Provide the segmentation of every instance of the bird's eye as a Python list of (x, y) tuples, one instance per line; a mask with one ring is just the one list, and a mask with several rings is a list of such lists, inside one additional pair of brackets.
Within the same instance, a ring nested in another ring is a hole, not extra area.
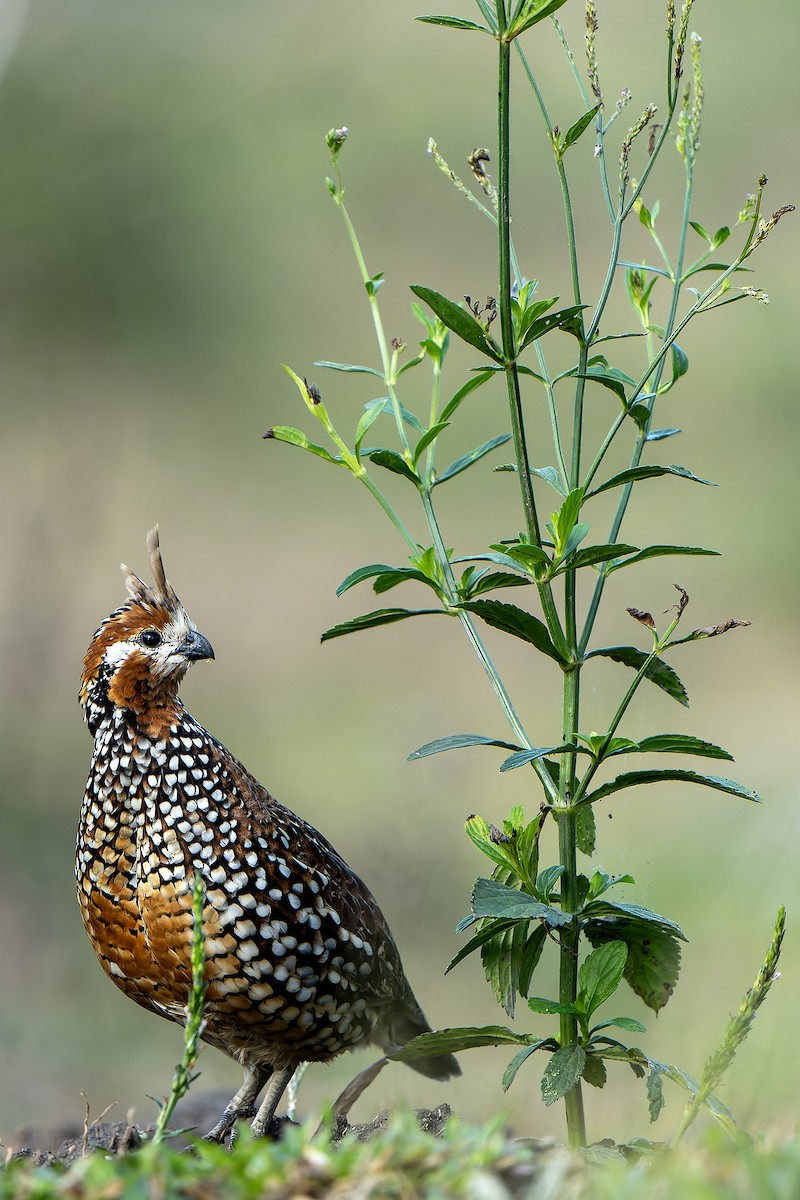
[(147, 629), (140, 634), (139, 639), (141, 644), (149, 648), (154, 648), (160, 645), (162, 640), (161, 635), (157, 629)]

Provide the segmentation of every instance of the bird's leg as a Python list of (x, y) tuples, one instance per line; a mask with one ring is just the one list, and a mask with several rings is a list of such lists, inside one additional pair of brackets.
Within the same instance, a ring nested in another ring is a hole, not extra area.
[(238, 1119), (251, 1117), (255, 1111), (256, 1101), (265, 1083), (272, 1073), (272, 1067), (264, 1064), (245, 1068), (245, 1075), (243, 1085), (227, 1105), (221, 1119), (205, 1136), (204, 1140), (219, 1142), (224, 1142)]
[(294, 1073), (294, 1066), (273, 1073), (269, 1081), (265, 1095), (260, 1107), (251, 1125), (252, 1134), (256, 1137), (263, 1137), (267, 1132), (281, 1098)]

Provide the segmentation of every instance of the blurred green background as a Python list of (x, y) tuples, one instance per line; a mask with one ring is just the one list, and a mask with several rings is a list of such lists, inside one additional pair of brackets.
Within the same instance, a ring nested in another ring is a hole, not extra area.
[[(324, 374), (314, 359), (376, 362), (368, 314), (340, 219), (326, 192), (325, 130), (346, 123), (352, 132), (342, 158), (349, 201), (372, 270), (387, 273), (381, 297), (388, 329), (415, 345), (407, 284), (423, 282), (453, 296), (496, 294), (492, 228), (447, 185), (424, 151), (430, 134), (459, 172), (473, 146), (494, 147), (494, 56), (487, 40), (413, 23), (418, 0), (274, 3), (200, 0), (6, 0), (0, 18), (0, 353), (3, 381), (1, 613), (0, 1129), (83, 1114), (82, 1090), (96, 1115), (110, 1103), (150, 1119), (180, 1051), (180, 1031), (138, 1010), (105, 980), (81, 928), (71, 880), (74, 831), (91, 747), (75, 698), (82, 654), (96, 625), (123, 597), (119, 560), (146, 574), (145, 531), (159, 521), (168, 575), (218, 656), (185, 684), (187, 704), (284, 801), (320, 827), (373, 888), (394, 930), (417, 994), (434, 1026), (502, 1020), (473, 961), (442, 978), (480, 861), (461, 831), (470, 811), (498, 822), (513, 803), (539, 804), (526, 772), (500, 777), (494, 750), (406, 763), (406, 753), (430, 738), (457, 731), (505, 734), (491, 691), (454, 622), (420, 622), (319, 646), (320, 631), (373, 605), (365, 587), (337, 601), (334, 587), (358, 564), (403, 560), (403, 546), (352, 479), (260, 434), (273, 423), (311, 424), (280, 361), (317, 380), (337, 423), (348, 432), (374, 391), (361, 377)], [(684, 340), (690, 375), (663, 403), (661, 422), (685, 429), (663, 454), (723, 486), (712, 490), (672, 481), (644, 483), (624, 532), (629, 541), (691, 541), (722, 550), (722, 559), (667, 560), (613, 577), (598, 638), (644, 643), (624, 607), (666, 609), (676, 579), (691, 593), (690, 627), (746, 616), (754, 626), (675, 656), (693, 701), (691, 713), (649, 688), (623, 732), (687, 731), (723, 743), (737, 755), (731, 774), (763, 792), (763, 808), (687, 787), (620, 797), (599, 816), (598, 864), (638, 877), (628, 895), (679, 921), (689, 934), (678, 992), (641, 1042), (652, 1053), (696, 1073), (757, 970), (780, 901), (790, 910), (783, 974), (722, 1094), (751, 1129), (794, 1117), (798, 1066), (797, 815), (797, 403), (794, 362), (797, 225), (788, 216), (754, 262), (772, 307), (743, 302), (695, 325)], [(767, 211), (798, 198), (796, 72), (797, 6), (782, 0), (761, 8), (702, 0), (691, 23), (703, 35), (707, 100), (695, 217), (710, 228), (733, 220), (762, 170), (770, 176)], [(523, 1071), (507, 1097), (498, 1086), (507, 1051), (466, 1053), (463, 1079), (448, 1088), (392, 1067), (359, 1105), (361, 1119), (402, 1098), (420, 1106), (446, 1100), (469, 1120), (505, 1110), (520, 1133), (561, 1135), (561, 1113), (538, 1102), (538, 1072)], [(516, 93), (515, 235), (525, 268), (548, 295), (570, 296), (558, 192), (544, 133), (520, 84)], [(609, 105), (626, 85), (635, 93), (621, 130), (662, 90), (663, 4), (601, 6), (600, 62)], [(440, 498), (448, 545), (478, 549), (520, 527), (513, 477), (490, 473), (495, 458), (452, 483)], [(559, 731), (558, 673), (524, 647), (488, 637), (539, 745)], [(587, 140), (571, 153), (587, 294), (599, 287), (609, 241)], [(622, 1074), (588, 1100), (591, 1136), (646, 1133), (645, 1100)], [(528, 36), (529, 52), (562, 130), (582, 111), (551, 29)], [(502, 393), (488, 388), (476, 394), (442, 452), (456, 454), (508, 427)], [(629, 678), (613, 664), (587, 673), (585, 726), (599, 726)], [(372, 1052), (308, 1072), (301, 1102), (308, 1109), (331, 1097)], [(666, 238), (681, 164), (671, 149), (646, 198), (661, 196)], [(238, 1068), (207, 1049), (201, 1085), (238, 1087)], [(529, 393), (535, 463), (549, 462), (540, 394)], [(405, 404), (427, 410), (423, 370), (406, 376)], [(583, 6), (573, 0), (561, 12), (580, 52)], [(594, 429), (614, 413), (612, 394), (591, 395)], [(449, 391), (474, 361), (453, 350)], [(633, 995), (620, 1009), (648, 1018)], [(659, 1130), (681, 1111), (675, 1095)], [(548, 966), (535, 990), (548, 994)], [(616, 361), (633, 368), (635, 348)], [(628, 254), (645, 253), (637, 233)]]

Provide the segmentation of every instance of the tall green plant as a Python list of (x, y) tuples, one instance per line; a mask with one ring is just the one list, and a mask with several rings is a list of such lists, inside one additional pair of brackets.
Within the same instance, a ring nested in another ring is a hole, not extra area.
[[(558, 1017), (557, 1033), (535, 1035), (497, 1026), (425, 1034), (397, 1057), (490, 1044), (518, 1048), (502, 1079), (506, 1088), (534, 1052), (550, 1054), (541, 1078), (544, 1103), (564, 1099), (570, 1143), (586, 1141), (581, 1085), (604, 1086), (607, 1062), (621, 1061), (645, 1078), (652, 1119), (662, 1107), (661, 1078), (666, 1075), (703, 1100), (725, 1125), (732, 1120), (705, 1084), (621, 1041), (617, 1033), (641, 1033), (641, 1023), (625, 1016), (597, 1016), (624, 979), (655, 1013), (666, 1003), (677, 982), (683, 933), (676, 922), (616, 896), (632, 876), (580, 871), (578, 856), (595, 853), (595, 805), (623, 789), (677, 780), (757, 802), (756, 792), (730, 779), (684, 767), (646, 766), (607, 776), (619, 755), (671, 755), (730, 761), (728, 751), (696, 736), (662, 733), (634, 740), (620, 732), (631, 704), (644, 681), (686, 706), (688, 694), (667, 657), (675, 649), (749, 623), (735, 619), (682, 633), (689, 596), (680, 586), (672, 613), (659, 625), (649, 613), (629, 608), (650, 644), (594, 645), (593, 634), (607, 579), (614, 573), (658, 556), (711, 555), (712, 549), (674, 544), (630, 545), (619, 536), (635, 488), (654, 477), (708, 485), (684, 466), (654, 462), (649, 453), (680, 430), (654, 424), (659, 401), (688, 374), (682, 335), (691, 321), (728, 304), (764, 294), (737, 281), (746, 263), (790, 206), (762, 218), (763, 177), (731, 227), (722, 224), (713, 233), (693, 218), (692, 202), (703, 105), (701, 41), (689, 32), (693, 0), (666, 1), (664, 108), (648, 105), (624, 133), (627, 92), (608, 110), (601, 85), (594, 0), (586, 0), (586, 62), (581, 71), (555, 14), (566, 0), (476, 0), (479, 21), (445, 15), (419, 18), (433, 25), (482, 36), (496, 54), (498, 93), (497, 178), (490, 177), (483, 148), (470, 157), (474, 191), (458, 179), (432, 141), (429, 148), (439, 167), (497, 228), (498, 298), (459, 303), (427, 285), (415, 285), (413, 311), (424, 333), (416, 356), (386, 334), (378, 301), (384, 275), (369, 270), (348, 210), (339, 162), (348, 130), (335, 128), (326, 136), (334, 172), (326, 185), (343, 218), (366, 293), (380, 355), (376, 366), (320, 361), (314, 366), (378, 380), (382, 395), (367, 403), (349, 439), (342, 437), (316, 386), (288, 369), (305, 403), (328, 437), (326, 447), (295, 427), (277, 426), (265, 435), (304, 449), (351, 473), (379, 503), (405, 545), (406, 562), (362, 565), (346, 577), (338, 593), (368, 581), (378, 596), (411, 581), (427, 589), (425, 607), (382, 607), (326, 631), (324, 640), (423, 615), (444, 615), (459, 621), (496, 695), (511, 735), (448, 735), (422, 745), (411, 759), (478, 744), (506, 750), (501, 772), (527, 767), (536, 774), (535, 816), (515, 807), (499, 829), (478, 815), (467, 821), (467, 834), (494, 869), (475, 884), (470, 913), (459, 928), (472, 934), (447, 969), (480, 952), (487, 981), (510, 1017), (520, 995), (536, 1015)], [(511, 237), (511, 69), (522, 71), (546, 128), (561, 193), (572, 296), (568, 305), (544, 297), (520, 267)], [(437, 512), (438, 489), (508, 442), (519, 485), (522, 532), (455, 556), (448, 546)], [(561, 741), (544, 747), (530, 733), (480, 634), (485, 625), (520, 640), (556, 665), (561, 674)], [(577, 245), (569, 163), (592, 148), (597, 168), (599, 207), (610, 232), (606, 273), (596, 295), (586, 288)], [(545, 20), (554, 30), (585, 111), (564, 133), (553, 118), (522, 46), (522, 34), (539, 37)], [(474, 391), (501, 375), (508, 398), (508, 429), (441, 467), (439, 458)], [(610, 707), (604, 731), (587, 733), (581, 719), (581, 680), (598, 658), (617, 662), (630, 671), (630, 685)], [(671, 251), (660, 232), (658, 199), (645, 203), (655, 162), (675, 147), (684, 183), (677, 241)], [(546, 402), (552, 433), (553, 466), (531, 466), (525, 416), (537, 390)], [(443, 369), (452, 335), (471, 348), (478, 365), (454, 392), (444, 390)], [(559, 953), (558, 998), (531, 995), (533, 974), (548, 943)], [(423, 416), (402, 402), (407, 372), (424, 364), (431, 370), (430, 402)], [(606, 432), (588, 445), (584, 409), (589, 395), (611, 402)], [(645, 228), (653, 244), (652, 261), (634, 263), (623, 256), (630, 225)], [(612, 296), (624, 287), (635, 327), (607, 334)], [(617, 499), (608, 534), (587, 544), (599, 495)], [(387, 472), (403, 480), (419, 506), (399, 509), (380, 484)], [(574, 358), (569, 368), (553, 373), (551, 347), (559, 334), (572, 340)], [(636, 337), (640, 352), (635, 376), (618, 365), (624, 339)], [(548, 826), (557, 833), (558, 861), (543, 866), (539, 847)], [(608, 453), (619, 440), (629, 445), (629, 466), (609, 473)], [(492, 594), (521, 588), (529, 603), (514, 605)], [(378, 430), (391, 428), (394, 444), (366, 445)], [(739, 246), (722, 262), (719, 251)]]

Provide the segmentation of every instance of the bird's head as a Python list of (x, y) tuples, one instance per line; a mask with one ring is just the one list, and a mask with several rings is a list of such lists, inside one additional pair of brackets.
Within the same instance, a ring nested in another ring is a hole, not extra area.
[(156, 528), (148, 533), (147, 544), (155, 586), (147, 585), (126, 567), (122, 566), (129, 599), (103, 621), (93, 637), (85, 656), (79, 698), (85, 709), (91, 728), (102, 713), (113, 706), (130, 711), (146, 723), (161, 724), (175, 707), (178, 687), (192, 661), (214, 659), (214, 653), (209, 641), (197, 630), (165, 576)]

